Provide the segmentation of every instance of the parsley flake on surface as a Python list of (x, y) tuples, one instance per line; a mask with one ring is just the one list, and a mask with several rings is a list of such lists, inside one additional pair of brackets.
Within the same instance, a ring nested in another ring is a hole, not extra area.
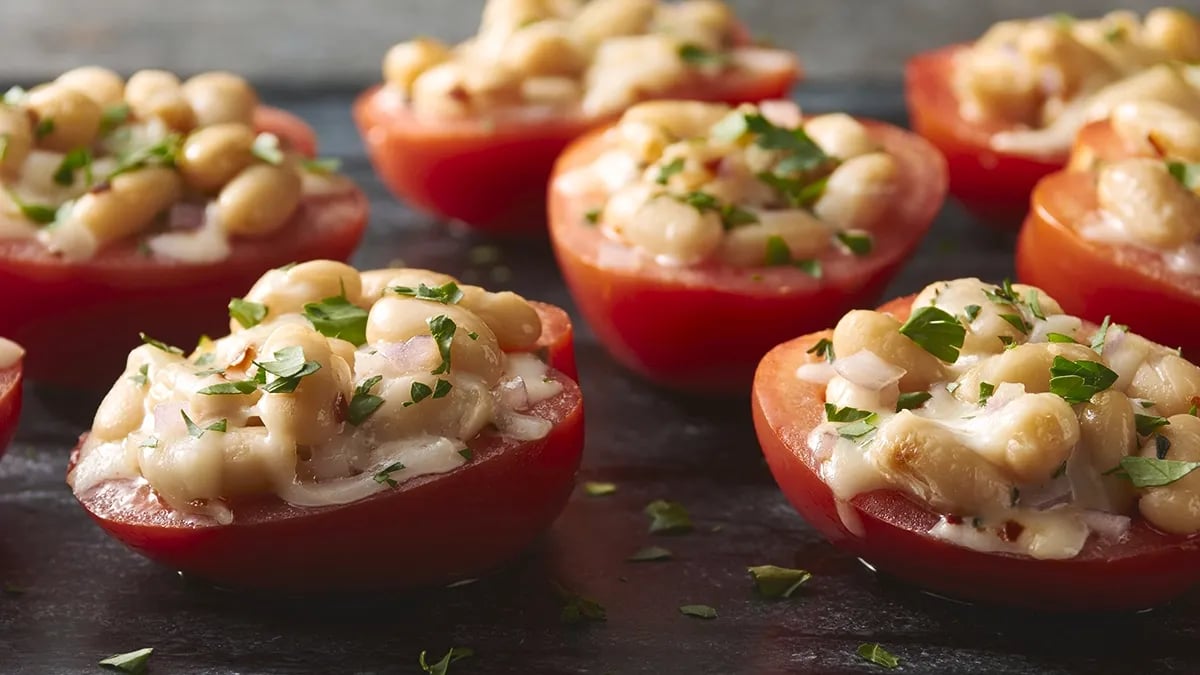
[(1194, 190), (1200, 187), (1200, 163), (1193, 163), (1173, 161), (1168, 161), (1167, 166), (1168, 172), (1183, 186), (1189, 190)]
[(251, 328), (262, 322), (268, 314), (268, 309), (266, 305), (236, 297), (231, 299), (228, 305), (229, 316), (236, 321), (244, 328)]
[(74, 184), (76, 171), (83, 170), (85, 178), (85, 185), (89, 188), (93, 185), (92, 155), (90, 150), (86, 148), (75, 148), (65, 154), (53, 176), (54, 182), (61, 186), (70, 186)]
[(589, 224), (594, 225), (599, 223), (602, 215), (602, 208), (593, 208), (586, 211), (584, 215), (585, 221)]
[(869, 254), (873, 248), (873, 240), (870, 234), (865, 232), (850, 230), (838, 231), (836, 235), (837, 240), (848, 250), (856, 256), (863, 256)]
[(56, 125), (54, 119), (49, 117), (45, 117), (38, 120), (34, 132), (36, 138), (40, 140), (53, 133)]
[(1091, 339), (1090, 345), (1093, 350), (1102, 355), (1107, 337), (1111, 324), (1111, 316), (1106, 315), (1101, 324)]
[(716, 609), (710, 606), (701, 604), (680, 605), (679, 609), (680, 613), (687, 616), (708, 620), (712, 620), (718, 617)]
[(1000, 318), (1008, 323), (1019, 332), (1023, 334), (1028, 334), (1032, 328), (1028, 322), (1018, 313), (1005, 313), (999, 315)]
[(841, 437), (856, 441), (875, 432), (878, 415), (872, 412), (849, 407), (839, 408), (835, 405), (827, 402), (824, 407), (828, 421), (844, 424), (836, 430)]
[(978, 405), (985, 405), (995, 391), (995, 385), (987, 382), (980, 382), (979, 387)]
[(914, 311), (906, 322), (900, 327), (899, 332), (942, 361), (948, 363), (956, 362), (965, 339), (966, 329), (954, 316), (936, 307), (924, 306)]
[(49, 205), (26, 202), (22, 199), (14, 192), (10, 190), (6, 190), (9, 198), (19, 209), (23, 217), (39, 225), (47, 225), (53, 223), (57, 217), (58, 209)]
[(320, 158), (316, 159), (304, 159), (300, 161), (301, 168), (310, 173), (318, 175), (328, 175), (333, 174), (339, 171), (341, 167), (341, 160), (336, 158)]
[(969, 322), (974, 321), (977, 317), (982, 309), (981, 306), (972, 304), (964, 307), (964, 312), (965, 316)]
[(133, 675), (139, 675), (146, 672), (148, 660), (153, 652), (153, 648), (145, 648), (133, 651), (114, 655), (99, 661), (98, 665), (109, 670), (114, 670)]
[(140, 386), (145, 386), (148, 382), (148, 372), (149, 364), (144, 364), (139, 367), (138, 372), (133, 375), (128, 376), (128, 379), (131, 380)]
[(708, 65), (724, 65), (728, 63), (730, 59), (728, 55), (723, 53), (710, 51), (696, 44), (688, 43), (679, 47), (678, 52), (679, 57), (686, 63), (699, 66)]
[(181, 409), (180, 411), (189, 435), (198, 439), (202, 437), (205, 433), (209, 431), (225, 433), (227, 429), (227, 419), (221, 419), (204, 427), (199, 426), (187, 415), (186, 411)]
[(1060, 333), (1055, 332), (1047, 333), (1047, 341), (1051, 343), (1073, 343), (1078, 344), (1077, 340), (1076, 340), (1070, 336)]
[(365, 380), (357, 386), (347, 409), (347, 421), (354, 426), (360, 425), (376, 411), (384, 402), (383, 398), (370, 393), (371, 389), (380, 383), (382, 379), (382, 375), (376, 375)]
[(880, 666), (886, 669), (894, 669), (898, 667), (900, 662), (898, 658), (888, 652), (877, 643), (863, 643), (857, 649), (857, 654), (865, 660)]
[(395, 462), (375, 473), (373, 477), (376, 483), (386, 484), (390, 487), (396, 487), (399, 483), (391, 477), (391, 474), (404, 470), (406, 467), (402, 462)]
[(254, 392), (257, 388), (257, 383), (251, 380), (224, 382), (208, 386), (201, 389), (197, 390), (196, 394), (207, 395), (227, 395), (248, 394)]
[[(1159, 457), (1126, 456), (1122, 458), (1118, 466), (1106, 472), (1105, 475), (1115, 475), (1130, 481), (1136, 488), (1155, 487), (1169, 485), (1183, 478), (1200, 467), (1200, 462), (1170, 460)], [(1162, 435), (1157, 437), (1166, 440)]]
[(318, 371), (321, 367), (318, 362), (305, 360), (304, 352), (300, 346), (293, 345), (274, 352), (272, 361), (254, 362), (260, 369), (259, 375), (265, 381), (264, 372), (274, 375), (275, 379), (268, 383), (262, 380), (264, 391), (271, 393), (289, 393), (294, 392), (301, 379)]
[(1050, 392), (1060, 396), (1069, 403), (1083, 403), (1089, 401), (1092, 396), (1111, 387), (1118, 378), (1117, 374), (1100, 363), (1091, 361), (1072, 361), (1061, 356), (1054, 356), (1051, 367)]
[(427, 319), (427, 324), (436, 343), (442, 362), (431, 374), (444, 374), (450, 371), (451, 365), (451, 346), (457, 327), (454, 321), (444, 314)]
[(423, 382), (417, 381), (413, 381), (410, 387), (410, 401), (404, 402), (403, 407), (408, 407), (417, 404), (432, 395), (433, 389)]
[(584, 483), (584, 490), (586, 495), (593, 497), (601, 497), (611, 495), (617, 493), (617, 484), (610, 482), (589, 481)]
[(118, 127), (127, 122), (130, 115), (130, 109), (127, 103), (121, 103), (110, 105), (104, 108), (101, 115), (99, 135), (106, 136)]
[(473, 656), (474, 652), (472, 649), (464, 647), (453, 647), (438, 661), (432, 664), (427, 663), (427, 651), (421, 651), (418, 662), (423, 671), (431, 675), (447, 675), (451, 663)]
[(789, 246), (780, 235), (769, 235), (766, 240), (766, 247), (764, 259), (765, 265), (771, 267), (791, 265), (800, 269), (810, 276), (817, 278), (822, 277), (822, 268), (819, 260), (797, 260), (793, 259)]
[(1138, 435), (1145, 436), (1149, 436), (1159, 428), (1170, 424), (1169, 419), (1159, 416), (1135, 414), (1135, 422)]
[(671, 177), (683, 171), (686, 163), (684, 158), (680, 157), (675, 159), (664, 165), (660, 168), (657, 176), (655, 182), (661, 185), (666, 185)]
[(458, 454), (468, 461), (472, 460), (474, 456), (473, 449), (469, 448), (464, 448), (458, 451)]
[(368, 311), (351, 303), (343, 294), (323, 299), (317, 303), (308, 303), (304, 305), (304, 315), (317, 331), (328, 337), (344, 339), (358, 347), (366, 343), (366, 331)]
[(552, 582), (552, 587), (556, 594), (563, 603), (560, 612), (560, 621), (565, 624), (574, 625), (589, 622), (601, 622), (607, 619), (606, 610), (601, 604), (594, 600), (580, 595), (569, 590), (557, 583)]
[(139, 337), (143, 343), (151, 346), (171, 354), (183, 356), (183, 349), (165, 343), (150, 337), (143, 333), (139, 333)]
[(465, 295), (454, 281), (438, 286), (431, 287), (423, 283), (419, 284), (417, 288), (405, 287), (398, 286), (389, 288), (390, 291), (397, 294), (449, 305), (459, 303)]
[(651, 562), (666, 561), (672, 559), (673, 555), (671, 551), (663, 547), (657, 546), (649, 546), (640, 549), (632, 555), (625, 559), (629, 562)]
[(807, 570), (780, 567), (773, 565), (763, 565), (746, 568), (748, 572), (754, 581), (758, 594), (768, 598), (789, 598), (806, 582), (813, 576)]
[(11, 134), (5, 133), (0, 135), (0, 162), (3, 162), (7, 158), (9, 145), (11, 141)]
[(910, 410), (918, 408), (932, 398), (932, 393), (925, 391), (920, 392), (901, 393), (897, 399), (896, 412), (904, 410)]
[(276, 135), (268, 132), (258, 133), (254, 140), (251, 149), (253, 156), (266, 163), (277, 166), (283, 163), (284, 154), (280, 146), (280, 141)]
[(828, 338), (821, 338), (809, 349), (805, 352), (823, 358), (829, 362), (833, 362), (835, 358), (833, 343)]
[(693, 525), (688, 512), (685, 507), (676, 502), (665, 500), (656, 500), (644, 507), (644, 513), (652, 519), (648, 530), (652, 534), (664, 534), (668, 535), (688, 533), (692, 531)]

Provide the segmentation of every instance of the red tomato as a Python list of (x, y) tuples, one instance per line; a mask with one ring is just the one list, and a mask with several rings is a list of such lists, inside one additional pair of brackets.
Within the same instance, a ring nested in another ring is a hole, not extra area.
[(991, 149), (989, 144), (992, 134), (1014, 128), (1007, 123), (966, 120), (959, 114), (959, 102), (951, 86), (954, 57), (967, 45), (955, 45), (917, 55), (908, 62), (906, 69), (906, 96), (912, 129), (932, 142), (945, 156), (949, 167), (951, 193), (967, 208), (987, 223), (1007, 228), (1016, 228), (1027, 210), (1029, 195), (1040, 178), (1062, 167), (1067, 161), (1066, 153), (1040, 158), (1000, 152)]
[[(225, 334), (229, 298), (242, 295), (266, 270), (294, 262), (322, 258), (347, 260), (364, 233), (368, 208), (366, 197), (353, 185), (339, 193), (306, 196), (291, 221), (269, 238), (235, 240), (230, 258), (216, 263), (196, 264), (146, 258), (132, 238), (107, 246), (91, 260), (71, 263), (47, 252), (39, 242), (21, 239), (0, 240), (0, 332), (27, 348), (26, 369), (31, 378), (55, 384), (82, 387), (106, 386), (121, 372), (126, 354), (137, 344), (139, 329), (168, 343), (190, 348), (201, 334)], [(313, 132), (298, 119), (282, 111), (266, 109), (255, 115), (263, 130), (273, 132), (299, 149), (313, 150)]]
[(1093, 241), (1080, 236), (1077, 228), (1098, 210), (1094, 173), (1086, 172), (1060, 172), (1044, 179), (1034, 192), (1032, 209), (1018, 238), (1016, 269), (1022, 282), (1040, 287), (1057, 300), (1066, 311), (1098, 323), (1107, 315), (1113, 315), (1137, 333), (1170, 347), (1181, 346), (1188, 357), (1200, 354), (1200, 326), (1188, 319), (1200, 313), (1200, 275), (1182, 273), (1167, 266), (1157, 254), (1132, 246)]
[(2, 457), (15, 432), (22, 405), (22, 365), (19, 360), (16, 364), (0, 371), (0, 457)]
[[(135, 551), (166, 566), (223, 585), (248, 588), (312, 591), (400, 589), (442, 584), (487, 573), (515, 557), (555, 520), (572, 492), (584, 441), (582, 396), (576, 382), (554, 369), (548, 374), (563, 385), (563, 392), (532, 407), (530, 412), (555, 424), (547, 437), (528, 443), (500, 437), (487, 430), (468, 443), (474, 458), (452, 472), (415, 478), (356, 502), (328, 507), (295, 507), (273, 496), (231, 502), (235, 521), (230, 525), (185, 524), (167, 518), (166, 510), (149, 492), (126, 481), (106, 483), (80, 502), (105, 531)], [(571, 350), (568, 332), (543, 333), (542, 346)], [(68, 470), (75, 465), (77, 450)]]
[(559, 307), (541, 302), (531, 301), (530, 303), (538, 314), (542, 325), (542, 331), (539, 343), (539, 350), (544, 350), (546, 363), (573, 380), (579, 380), (573, 344), (573, 328), (567, 313)]
[[(756, 373), (753, 394), (753, 415), (762, 450), (779, 486), (803, 517), (832, 543), (885, 572), (939, 594), (962, 599), (1052, 611), (1141, 609), (1155, 606), (1188, 591), (1200, 578), (1200, 538), (1162, 534), (1135, 515), (1129, 533), (1118, 542), (1091, 537), (1077, 557), (1066, 560), (1038, 560), (1027, 556), (976, 551), (930, 537), (927, 532), (939, 520), (935, 511), (897, 491), (880, 490), (858, 495), (845, 506), (861, 524), (860, 534), (852, 533), (844, 523), (829, 487), (820, 479), (818, 465), (808, 450), (807, 435), (824, 420), (824, 387), (797, 379), (795, 372), (801, 364), (820, 360), (807, 352), (819, 339), (831, 337), (833, 331), (825, 331), (786, 342), (767, 354)], [(882, 306), (902, 321), (908, 317), (913, 295)]]
[[(896, 157), (901, 167), (895, 207), (887, 213), (887, 223), (875, 229), (873, 251), (861, 258), (831, 250), (822, 260), (823, 277), (817, 280), (795, 267), (735, 268), (714, 263), (695, 267), (665, 267), (608, 238), (586, 221), (585, 212), (603, 203), (604, 194), (591, 199), (565, 194), (552, 183), (549, 198), (550, 234), (560, 266), (578, 307), (609, 352), (624, 365), (654, 381), (688, 391), (714, 393), (746, 392), (759, 359), (773, 346), (790, 337), (828, 325), (850, 309), (876, 302), (898, 267), (915, 248), (942, 204), (946, 188), (946, 166), (937, 151), (919, 137), (890, 125), (864, 120), (872, 136)], [(601, 129), (580, 139), (566, 151), (556, 166), (555, 176), (587, 164), (610, 148)]]
[[(354, 104), (354, 115), (371, 161), (385, 184), (408, 204), (443, 218), (461, 221), (482, 230), (498, 233), (527, 232), (545, 227), (545, 190), (555, 159), (571, 141), (589, 130), (610, 123), (617, 117), (587, 118), (577, 114), (555, 117), (522, 108), (487, 119), (444, 120), (434, 123), (418, 120), (403, 97), (378, 85), (364, 93)], [(668, 92), (659, 98), (679, 97), (733, 103), (750, 102), (785, 97), (799, 74), (795, 62), (753, 75), (738, 73), (723, 78), (707, 89)]]

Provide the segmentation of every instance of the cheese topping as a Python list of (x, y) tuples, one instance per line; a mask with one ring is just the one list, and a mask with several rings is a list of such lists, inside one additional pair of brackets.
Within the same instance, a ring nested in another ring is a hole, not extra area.
[(266, 273), (245, 298), (231, 301), (231, 334), (217, 340), (203, 340), (191, 355), (149, 339), (130, 354), (125, 372), (101, 404), (68, 482), (80, 497), (123, 480), (147, 485), (153, 495), (183, 517), (231, 521), (227, 500), (269, 493), (300, 507), (353, 502), (422, 475), (445, 473), (473, 459), (467, 444), (489, 425), (508, 438), (533, 441), (548, 435), (552, 423), (528, 412), (536, 403), (556, 396), (563, 388), (532, 353), (542, 329), (536, 311), (519, 296), (460, 285), (447, 276), (419, 270), (394, 269), (360, 273), (342, 263), (316, 261)]
[(991, 144), (995, 150), (1035, 156), (1057, 156), (1067, 151), (1077, 131), (1087, 122), (1107, 117), (1115, 105), (1134, 100), (1155, 100), (1200, 112), (1200, 69), (1179, 65), (1200, 60), (1200, 21), (1183, 9), (1161, 8), (1149, 12), (1143, 21), (1130, 12), (1118, 11), (1090, 21), (1062, 15), (998, 23), (956, 59), (952, 84), (960, 102), (960, 113), (965, 119), (1008, 123), (1019, 128), (992, 135)]
[(24, 349), (16, 343), (10, 340), (0, 337), (0, 370), (7, 369), (18, 363), (24, 356)]
[(686, 0), (675, 3), (635, 0), (487, 0), (478, 34), (453, 48), (427, 37), (395, 45), (387, 54), (382, 65), (387, 89), (411, 102), (416, 115), (433, 120), (485, 115), (519, 106), (548, 114), (579, 111), (591, 117), (615, 113), (638, 101), (709, 85), (735, 74), (795, 70), (794, 56), (779, 50), (735, 46), (740, 27), (730, 7), (717, 0)]
[(715, 262), (740, 267), (795, 266), (820, 276), (819, 259), (836, 249), (847, 255), (867, 255), (873, 246), (871, 229), (880, 226), (898, 184), (900, 167), (859, 122), (844, 114), (821, 115), (803, 122), (799, 109), (791, 102), (770, 102), (731, 109), (728, 105), (678, 101), (642, 103), (628, 110), (609, 134), (614, 148), (598, 157), (593, 163), (559, 176), (556, 188), (584, 199), (604, 196), (586, 216), (611, 240), (643, 252), (662, 265), (685, 266)]
[(845, 316), (834, 330), (832, 341), (818, 350), (828, 360), (799, 367), (798, 379), (826, 384), (826, 422), (814, 429), (807, 442), (822, 476), (840, 503), (876, 489), (897, 489), (941, 515), (930, 535), (971, 549), (1024, 554), (1041, 560), (1076, 557), (1091, 536), (1117, 540), (1125, 534), (1135, 511), (1156, 528), (1183, 535), (1200, 531), (1200, 472), (1200, 418), (1196, 417), (1200, 391), (1200, 369), (1172, 351), (1110, 322), (1086, 330), (1079, 318), (1064, 314), (1056, 301), (1037, 289), (1020, 285), (995, 286), (970, 278), (929, 285), (914, 301), (910, 318), (904, 325), (888, 314), (860, 309)]
[(283, 228), (297, 210), (304, 195), (345, 187), (344, 180), (330, 174), (327, 166), (302, 158), (273, 134), (254, 132), (254, 115), (258, 105), (257, 94), (243, 78), (220, 72), (203, 73), (183, 82), (169, 72), (149, 70), (137, 72), (127, 81), (101, 67), (76, 68), (27, 92), (14, 86), (0, 100), (0, 239), (34, 239), (67, 260), (88, 260), (109, 245), (134, 239), (147, 255), (198, 264), (217, 262), (229, 256), (231, 239), (267, 237)]

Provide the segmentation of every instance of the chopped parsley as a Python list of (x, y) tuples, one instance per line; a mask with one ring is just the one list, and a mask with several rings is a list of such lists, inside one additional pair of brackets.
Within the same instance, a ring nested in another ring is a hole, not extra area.
[(898, 667), (900, 662), (898, 658), (888, 652), (877, 643), (863, 643), (857, 649), (857, 654), (863, 659), (886, 669), (893, 669)]
[(942, 361), (950, 363), (957, 361), (966, 333), (965, 327), (952, 315), (936, 307), (927, 306), (918, 308), (900, 328), (899, 332)]
[[(303, 350), (300, 346), (293, 345), (274, 352), (272, 361), (254, 362), (259, 368), (258, 376), (260, 384), (264, 384), (264, 390), (269, 393), (290, 393), (295, 391), (301, 379), (318, 371), (321, 367), (318, 362), (306, 360)], [(270, 373), (276, 377), (270, 383), (265, 382), (265, 373)]]
[(454, 321), (444, 314), (427, 319), (427, 324), (438, 348), (439, 354), (442, 360), (441, 364), (430, 373), (435, 375), (449, 373), (451, 366), (452, 343), (457, 327)]
[(747, 131), (756, 135), (755, 143), (761, 148), (769, 150), (780, 150), (789, 153), (779, 164), (776, 169), (776, 174), (803, 173), (826, 167), (834, 161), (807, 133), (803, 128), (788, 129), (774, 125), (764, 115), (756, 114), (743, 115)]
[(284, 157), (278, 137), (271, 133), (264, 132), (258, 134), (255, 138), (251, 148), (251, 152), (255, 157), (264, 162), (276, 166), (282, 164)]
[(473, 656), (474, 652), (472, 649), (463, 647), (453, 647), (438, 661), (432, 664), (427, 663), (427, 651), (422, 651), (419, 657), (419, 664), (423, 671), (431, 675), (447, 675), (451, 663)]
[(1138, 434), (1142, 436), (1148, 436), (1155, 432), (1159, 428), (1170, 424), (1168, 419), (1163, 417), (1150, 415), (1135, 414), (1135, 423)]
[(693, 525), (687, 510), (680, 503), (664, 500), (656, 500), (645, 506), (644, 513), (652, 519), (648, 530), (652, 534), (659, 534), (670, 535), (686, 533), (692, 531)]
[(847, 230), (845, 231), (839, 231), (836, 235), (837, 240), (848, 250), (856, 256), (863, 256), (869, 254), (873, 247), (873, 241), (871, 235), (868, 233), (857, 231)]
[(149, 364), (142, 364), (139, 368), (137, 373), (127, 377), (139, 386), (145, 386), (148, 382), (148, 372)]
[(826, 402), (825, 407), (826, 417), (831, 422), (845, 424), (838, 429), (839, 436), (853, 440), (857, 440), (874, 432), (876, 428), (875, 424), (878, 420), (878, 415), (872, 412), (849, 407), (838, 408), (835, 404)]
[(211, 431), (225, 433), (227, 429), (227, 419), (221, 419), (204, 427), (198, 426), (187, 414), (185, 410), (181, 409), (180, 411), (189, 435), (198, 439), (202, 437), (206, 432)]
[(896, 412), (918, 408), (932, 398), (932, 393), (925, 391), (900, 394), (897, 401)]
[(156, 144), (140, 148), (126, 154), (121, 158), (117, 167), (108, 175), (106, 180), (110, 181), (118, 175), (151, 166), (173, 167), (179, 154), (182, 150), (183, 138), (180, 134), (170, 134)]
[[(1200, 467), (1200, 462), (1170, 460), (1160, 457), (1127, 456), (1122, 458), (1118, 466), (1106, 472), (1105, 475), (1114, 475), (1129, 480), (1136, 488), (1157, 487), (1169, 485), (1183, 478)], [(1156, 438), (1167, 439), (1161, 435)], [(1169, 440), (1166, 447), (1169, 449)]]
[(457, 304), (463, 299), (464, 294), (455, 282), (451, 281), (441, 285), (431, 287), (423, 283), (419, 284), (417, 288), (399, 286), (389, 288), (390, 291), (399, 295), (408, 296), (418, 299), (447, 304)]
[(718, 614), (716, 609), (710, 606), (701, 604), (680, 605), (679, 609), (680, 613), (687, 616), (708, 620), (712, 620), (717, 618)]
[(560, 621), (565, 624), (573, 625), (588, 622), (606, 621), (606, 609), (594, 600), (584, 597), (569, 590), (554, 582), (553, 589), (563, 603), (560, 612)]
[(266, 305), (241, 298), (232, 298), (228, 305), (229, 316), (244, 328), (249, 329), (261, 323), (269, 313)]
[(1072, 361), (1061, 356), (1054, 356), (1051, 367), (1050, 392), (1060, 396), (1069, 403), (1083, 403), (1089, 401), (1093, 395), (1112, 386), (1118, 378), (1117, 374), (1100, 363), (1091, 361)]
[(38, 120), (34, 131), (36, 139), (42, 139), (53, 133), (56, 125), (54, 119), (49, 117), (45, 117)]
[(102, 112), (99, 131), (99, 136), (106, 136), (118, 127), (128, 121), (130, 114), (130, 107), (125, 103), (118, 103), (106, 107)]
[(140, 675), (147, 670), (147, 662), (153, 652), (153, 648), (144, 648), (137, 650), (111, 656), (99, 661), (98, 665), (105, 669), (114, 670), (133, 675)]
[(1019, 332), (1023, 334), (1028, 334), (1032, 328), (1020, 313), (1005, 313), (998, 316), (1008, 323)]
[(5, 133), (0, 135), (0, 162), (3, 162), (7, 158), (8, 150), (11, 138), (11, 134)]
[(138, 334), (143, 343), (171, 354), (182, 356), (184, 352), (181, 348), (170, 345), (150, 337), (143, 332)]
[(398, 482), (390, 476), (394, 473), (402, 471), (407, 467), (402, 463), (397, 461), (380, 470), (374, 474), (373, 479), (380, 484), (385, 484), (393, 488), (397, 486)]
[(371, 389), (381, 382), (383, 376), (377, 375), (365, 380), (357, 386), (347, 409), (347, 421), (354, 426), (360, 425), (376, 411), (384, 402), (383, 398), (370, 393)]
[(93, 184), (92, 157), (91, 151), (87, 148), (75, 148), (66, 153), (53, 175), (54, 182), (62, 186), (70, 186), (74, 184), (76, 171), (82, 170), (85, 178), (85, 185), (90, 188)]
[(465, 460), (469, 461), (473, 459), (474, 455), (473, 450), (468, 447), (460, 450), (458, 452)]
[(995, 385), (987, 382), (980, 382), (979, 389), (978, 404), (982, 406), (986, 404), (989, 398), (991, 397), (995, 390)]
[(1036, 290), (1031, 290), (1027, 304), (1031, 313), (1036, 319), (1045, 320), (1046, 316), (1040, 302), (1040, 293)]
[(323, 299), (317, 303), (308, 303), (304, 305), (304, 314), (316, 330), (327, 337), (343, 339), (357, 346), (361, 346), (366, 343), (366, 331), (368, 312), (350, 302), (344, 294)]
[(1200, 163), (1193, 163), (1173, 161), (1166, 162), (1168, 171), (1182, 186), (1189, 190), (1194, 190), (1200, 187)]
[(746, 568), (754, 581), (758, 594), (768, 598), (789, 598), (805, 583), (813, 576), (806, 570), (781, 567), (773, 565), (765, 565)]
[(835, 404), (826, 402), (824, 405), (827, 419), (831, 422), (846, 423), (853, 422), (871, 417), (876, 413), (847, 406), (839, 408)]
[(673, 556), (672, 552), (664, 547), (656, 546), (649, 546), (639, 550), (625, 560), (629, 562), (657, 562), (670, 560)]
[(666, 185), (671, 177), (683, 171), (686, 163), (684, 158), (676, 158), (660, 168), (655, 182), (661, 185)]
[(10, 199), (19, 209), (23, 217), (39, 225), (47, 225), (54, 222), (57, 217), (58, 209), (49, 205), (26, 202), (18, 195), (14, 192), (10, 190), (6, 190)]
[(728, 55), (720, 52), (713, 52), (695, 44), (688, 43), (679, 47), (678, 52), (679, 57), (686, 63), (697, 66), (712, 65), (724, 65), (728, 63), (730, 58)]
[(251, 380), (245, 380), (241, 381), (224, 382), (208, 386), (197, 391), (198, 394), (205, 395), (227, 395), (248, 394), (254, 392), (257, 388), (257, 383)]
[(1111, 316), (1106, 315), (1101, 324), (1093, 336), (1090, 345), (1093, 350), (1102, 355), (1104, 349), (1107, 336), (1111, 323)]
[(588, 481), (584, 483), (584, 490), (586, 495), (593, 497), (602, 497), (611, 495), (617, 493), (617, 484), (609, 482)]
[(757, 174), (758, 180), (769, 186), (781, 194), (793, 208), (808, 208), (817, 202), (824, 193), (828, 182), (828, 175), (812, 180), (789, 177), (767, 172)]
[(972, 304), (964, 307), (964, 312), (965, 316), (969, 322), (975, 320), (981, 311), (981, 306)]
[(828, 338), (821, 338), (814, 346), (805, 351), (818, 357), (822, 357), (829, 362), (833, 362), (835, 358), (833, 343)]
[(702, 213), (711, 211), (717, 213), (722, 222), (723, 227), (727, 230), (734, 229), (740, 226), (752, 224), (759, 222), (757, 216), (752, 212), (734, 204), (724, 204), (714, 196), (708, 193), (700, 191), (692, 191), (679, 195), (670, 195), (676, 200), (694, 208)]
[(1077, 340), (1076, 340), (1070, 336), (1060, 333), (1054, 332), (1047, 333), (1047, 342), (1054, 343), (1071, 343), (1078, 344)]
[(822, 274), (822, 268), (819, 260), (794, 260), (789, 247), (785, 240), (779, 235), (769, 235), (766, 240), (766, 248), (764, 261), (766, 266), (795, 266), (815, 278), (820, 278)]
[(328, 175), (333, 174), (339, 171), (341, 167), (341, 160), (336, 158), (320, 158), (316, 159), (304, 159), (300, 161), (301, 168), (310, 173), (318, 175)]
[(589, 224), (594, 225), (599, 223), (602, 213), (602, 208), (593, 208), (586, 211), (584, 215), (585, 221)]

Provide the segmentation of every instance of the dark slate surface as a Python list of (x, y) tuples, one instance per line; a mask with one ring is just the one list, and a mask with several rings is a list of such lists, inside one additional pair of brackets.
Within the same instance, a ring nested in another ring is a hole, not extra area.
[[(67, 452), (97, 403), (89, 396), (31, 388), (18, 438), (0, 466), (0, 582), (24, 592), (0, 592), (0, 672), (12, 674), (96, 672), (96, 661), (113, 653), (154, 646), (151, 673), (414, 673), (422, 649), (439, 655), (453, 645), (473, 647), (478, 655), (453, 666), (452, 673), (828, 673), (877, 671), (854, 655), (860, 642), (880, 642), (903, 660), (902, 673), (1198, 672), (1200, 665), (1194, 646), (1200, 634), (1195, 597), (1148, 614), (1083, 618), (1044, 617), (951, 604), (878, 577), (825, 543), (801, 521), (778, 492), (759, 454), (745, 401), (692, 401), (655, 390), (617, 369), (583, 328), (578, 347), (589, 424), (582, 479), (615, 481), (620, 492), (604, 499), (575, 495), (563, 516), (538, 546), (508, 570), (469, 586), (409, 595), (314, 601), (220, 591), (183, 579), (128, 552), (90, 523), (63, 483)], [(397, 259), (570, 306), (545, 243), (501, 242), (498, 246), (439, 228), (395, 203), (373, 179), (346, 111), (351, 91), (316, 93), (275, 92), (273, 100), (311, 120), (322, 134), (325, 154), (339, 155), (372, 196), (373, 226), (356, 262), (366, 268)], [(1010, 273), (1011, 236), (982, 229), (951, 204), (888, 294), (907, 294), (938, 278), (975, 274), (996, 280)], [(838, 107), (895, 121), (903, 120), (898, 88), (806, 89), (800, 99), (813, 110)], [(755, 598), (744, 567), (764, 563), (805, 567), (816, 575), (790, 602)], [(656, 498), (676, 499), (691, 509), (697, 532), (679, 537), (650, 537), (641, 508)], [(608, 622), (578, 627), (562, 626), (551, 581), (598, 600), (608, 609)], [(667, 546), (677, 555), (671, 562), (632, 564), (623, 559), (649, 543)], [(680, 616), (678, 605), (712, 604), (721, 614), (712, 622)], [(413, 555), (438, 555), (414, 542)]]

